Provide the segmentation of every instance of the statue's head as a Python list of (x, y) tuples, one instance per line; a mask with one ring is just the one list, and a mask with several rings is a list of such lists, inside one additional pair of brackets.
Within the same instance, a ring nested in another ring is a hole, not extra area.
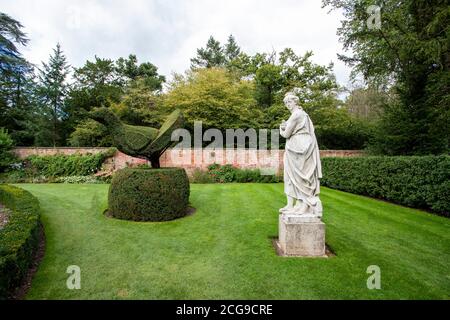
[(89, 116), (94, 120), (104, 125), (109, 125), (114, 124), (118, 122), (118, 119), (116, 115), (109, 109), (105, 107), (100, 107), (102, 108), (96, 108), (89, 112)]
[(292, 112), (295, 108), (299, 108), (299, 99), (297, 95), (296, 95), (292, 92), (287, 92), (283, 100), (284, 103), (287, 108)]

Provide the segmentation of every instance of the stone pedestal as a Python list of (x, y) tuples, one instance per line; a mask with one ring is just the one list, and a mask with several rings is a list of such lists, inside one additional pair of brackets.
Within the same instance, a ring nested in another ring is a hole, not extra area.
[(281, 214), (279, 217), (279, 238), (277, 243), (279, 252), (285, 256), (323, 257), (326, 257), (325, 244), (325, 225), (318, 217), (311, 215), (299, 215)]

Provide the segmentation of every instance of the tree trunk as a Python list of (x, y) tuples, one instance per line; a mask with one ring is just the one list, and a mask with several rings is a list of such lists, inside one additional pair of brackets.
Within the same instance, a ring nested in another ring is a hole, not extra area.
[(56, 110), (56, 106), (54, 106), (53, 115), (53, 132), (52, 136), (53, 140), (53, 146), (56, 147), (57, 125), (57, 119)]
[(152, 168), (156, 169), (160, 168), (160, 156), (159, 154), (150, 158), (151, 166)]

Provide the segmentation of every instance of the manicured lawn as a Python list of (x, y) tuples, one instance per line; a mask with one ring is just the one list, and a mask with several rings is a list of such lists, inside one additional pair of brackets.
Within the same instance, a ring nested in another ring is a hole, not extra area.
[[(407, 208), (324, 188), (322, 194), (327, 232), (327, 242), (338, 256), (327, 259), (289, 258), (277, 257), (269, 239), (278, 235), (278, 209), (285, 204), (282, 184), (253, 184), (191, 185), (191, 204), (198, 209), (194, 215), (176, 221), (161, 223), (139, 223), (115, 220), (105, 217), (102, 213), (106, 206), (108, 185), (19, 185), (32, 192), (40, 200), (43, 211), (42, 217), (47, 238), (46, 254), (28, 295), (27, 299), (406, 299), (425, 298), (450, 299), (450, 220)], [(66, 268), (70, 265), (81, 266), (81, 290), (68, 290)], [(378, 265), (381, 269), (381, 290), (368, 290), (366, 286), (368, 275), (366, 271), (369, 265)]]

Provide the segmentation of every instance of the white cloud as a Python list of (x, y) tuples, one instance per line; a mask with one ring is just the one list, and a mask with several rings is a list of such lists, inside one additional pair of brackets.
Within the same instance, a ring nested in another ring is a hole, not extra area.
[(335, 63), (335, 71), (339, 82), (344, 85), (348, 82), (349, 69), (337, 59), (337, 53), (341, 51), (336, 32), (341, 17), (335, 12), (328, 14), (328, 9), (321, 9), (321, 0), (188, 0), (127, 0), (76, 0), (71, 1), (51, 0), (0, 0), (1, 11), (7, 13), (22, 23), (31, 41), (27, 48), (23, 50), (25, 57), (37, 64), (46, 59), (59, 40), (72, 66), (82, 66), (87, 59), (92, 59), (95, 55), (114, 59), (134, 52), (141, 61), (150, 61), (159, 67), (161, 73), (168, 76), (172, 71), (181, 72), (190, 67), (190, 58), (194, 56), (197, 48), (203, 47), (210, 35), (221, 41), (226, 41), (228, 35), (232, 33), (244, 51), (251, 53), (281, 50), (289, 46), (302, 55), (307, 50), (314, 50), (314, 60), (322, 64)]

